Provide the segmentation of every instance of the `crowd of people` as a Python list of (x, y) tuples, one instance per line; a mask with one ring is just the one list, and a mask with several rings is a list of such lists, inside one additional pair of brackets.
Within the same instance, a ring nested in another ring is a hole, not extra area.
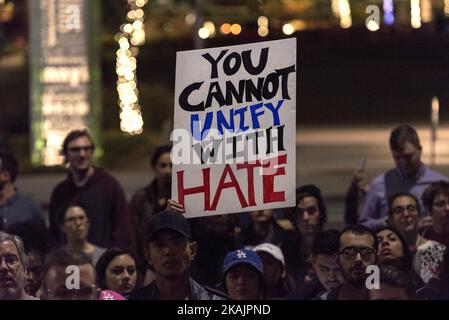
[[(0, 299), (11, 300), (121, 300), (270, 300), (275, 299), (302, 300), (419, 299), (424, 300), (449, 299), (449, 179), (424, 165), (421, 160), (422, 148), (416, 129), (408, 125), (402, 125), (391, 131), (390, 147), (396, 167), (368, 182), (361, 171), (355, 172), (346, 196), (344, 220), (341, 230), (326, 228), (328, 212), (322, 192), (316, 185), (304, 185), (296, 188), (296, 207), (185, 219), (183, 206), (170, 196), (172, 167), (170, 159), (171, 146), (158, 146), (149, 159), (155, 176), (149, 184), (136, 192), (128, 203), (120, 183), (106, 171), (93, 165), (94, 143), (87, 129), (69, 132), (62, 146), (68, 176), (52, 190), (47, 219), (39, 205), (20, 193), (15, 184), (18, 173), (18, 162), (10, 152), (0, 151)], [(377, 279), (377, 285), (372, 285), (371, 279)]]

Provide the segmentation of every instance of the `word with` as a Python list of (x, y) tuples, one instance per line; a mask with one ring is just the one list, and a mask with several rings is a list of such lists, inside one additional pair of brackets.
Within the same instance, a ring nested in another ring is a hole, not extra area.
[(275, 128), (271, 127), (264, 130), (255, 130), (242, 134), (224, 134), (222, 137), (216, 129), (210, 130), (208, 139), (198, 142), (192, 138), (187, 130), (183, 129), (175, 129), (171, 135), (171, 141), (173, 141), (173, 147), (171, 153), (171, 160), (174, 165), (187, 164), (233, 164), (241, 162), (249, 162), (259, 160), (263, 160), (269, 157), (275, 156), (286, 150), (284, 146), (284, 132), (285, 126), (283, 125)]

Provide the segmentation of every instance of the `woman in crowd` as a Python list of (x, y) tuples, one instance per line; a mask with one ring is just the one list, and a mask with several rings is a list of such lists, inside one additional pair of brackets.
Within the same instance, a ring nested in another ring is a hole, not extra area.
[(265, 299), (265, 285), (262, 261), (256, 252), (250, 250), (243, 249), (231, 252), (224, 259), (222, 284), (220, 285), (220, 289), (226, 293), (231, 300), (261, 300)]
[(423, 219), (426, 228), (423, 230), (423, 236), (427, 239), (436, 241), (445, 245), (445, 246), (449, 246), (449, 182), (445, 181), (440, 181), (430, 185), (424, 192), (422, 197), (423, 203), (430, 215)]
[(285, 267), (285, 259), (281, 249), (277, 246), (270, 243), (263, 243), (253, 248), (253, 251), (257, 252), (262, 261), (264, 273), (264, 277), (266, 286), (266, 293), (265, 295), (266, 299), (274, 299), (285, 298), (295, 287), (294, 281), (287, 273)]
[(68, 207), (64, 214), (64, 216), (60, 218), (59, 224), (62, 231), (66, 238), (67, 242), (64, 247), (69, 251), (82, 251), (91, 257), (94, 267), (98, 260), (105, 250), (106, 249), (96, 246), (88, 241), (88, 235), (90, 226), (90, 222), (87, 216), (85, 209), (79, 205), (75, 204)]
[(140, 277), (137, 270), (135, 256), (127, 250), (119, 248), (111, 248), (104, 252), (96, 264), (97, 280), (100, 287), (104, 290), (109, 290), (117, 292), (126, 298), (137, 288), (140, 281)]

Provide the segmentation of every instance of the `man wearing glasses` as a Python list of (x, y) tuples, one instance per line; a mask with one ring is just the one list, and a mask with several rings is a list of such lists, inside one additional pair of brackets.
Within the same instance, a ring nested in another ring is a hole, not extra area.
[(440, 267), (446, 247), (441, 243), (427, 239), (423, 236), (419, 234), (418, 227), (418, 221), (420, 214), (420, 209), (418, 201), (412, 194), (406, 193), (402, 193), (392, 196), (389, 200), (389, 221), (402, 235), (410, 246), (410, 250), (413, 256), (413, 266), (416, 273), (421, 278), (424, 283), (428, 283), (433, 278), (438, 278)]
[(368, 266), (376, 264), (376, 259), (378, 244), (377, 238), (368, 228), (358, 225), (346, 227), (342, 232), (340, 238), (340, 250), (337, 256), (337, 262), (339, 265), (344, 281), (342, 285), (322, 295), (319, 299), (326, 300), (363, 300), (368, 299), (369, 292), (365, 284), (367, 276), (366, 270)]
[(27, 294), (24, 289), (27, 275), (28, 259), (25, 251), (23, 243), (20, 237), (16, 236), (0, 231), (0, 300), (36, 300), (38, 299)]
[[(392, 131), (390, 137), (390, 148), (396, 167), (378, 176), (372, 181), (365, 199), (359, 223), (364, 225), (374, 230), (380, 227), (387, 225), (388, 213), (388, 199), (395, 194), (406, 192), (413, 194), (416, 198), (420, 199), (425, 189), (431, 184), (440, 180), (448, 181), (448, 178), (429, 168), (421, 162), (422, 148), (416, 129), (408, 125), (401, 125)], [(424, 220), (422, 227), (427, 226)], [(421, 203), (421, 209), (424, 209)]]
[[(89, 256), (80, 251), (70, 252), (63, 249), (57, 249), (49, 254), (44, 265), (41, 295), (41, 300), (97, 300), (100, 290), (96, 285), (96, 273)], [(74, 276), (72, 281), (68, 277)], [(79, 273), (79, 278), (74, 277)]]
[(98, 246), (106, 248), (116, 245), (125, 246), (130, 244), (129, 220), (126, 200), (124, 192), (119, 182), (105, 171), (92, 165), (92, 159), (95, 147), (92, 139), (87, 130), (74, 130), (68, 134), (63, 143), (62, 150), (68, 172), (67, 178), (56, 186), (52, 193), (49, 207), (50, 229), (57, 243), (61, 243), (61, 236), (58, 222), (70, 204), (75, 202), (81, 204), (86, 210), (87, 215), (91, 224), (89, 236), (89, 241)]

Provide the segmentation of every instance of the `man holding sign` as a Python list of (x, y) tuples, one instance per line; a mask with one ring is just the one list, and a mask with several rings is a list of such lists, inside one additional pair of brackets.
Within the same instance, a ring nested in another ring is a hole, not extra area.
[(172, 197), (180, 204), (170, 201), (169, 206), (182, 212), (185, 206), (186, 217), (197, 217), (295, 206), (296, 96), (296, 39), (289, 39), (228, 47), (178, 52), (177, 57), (174, 122), (172, 160), (173, 164), (172, 187)]

